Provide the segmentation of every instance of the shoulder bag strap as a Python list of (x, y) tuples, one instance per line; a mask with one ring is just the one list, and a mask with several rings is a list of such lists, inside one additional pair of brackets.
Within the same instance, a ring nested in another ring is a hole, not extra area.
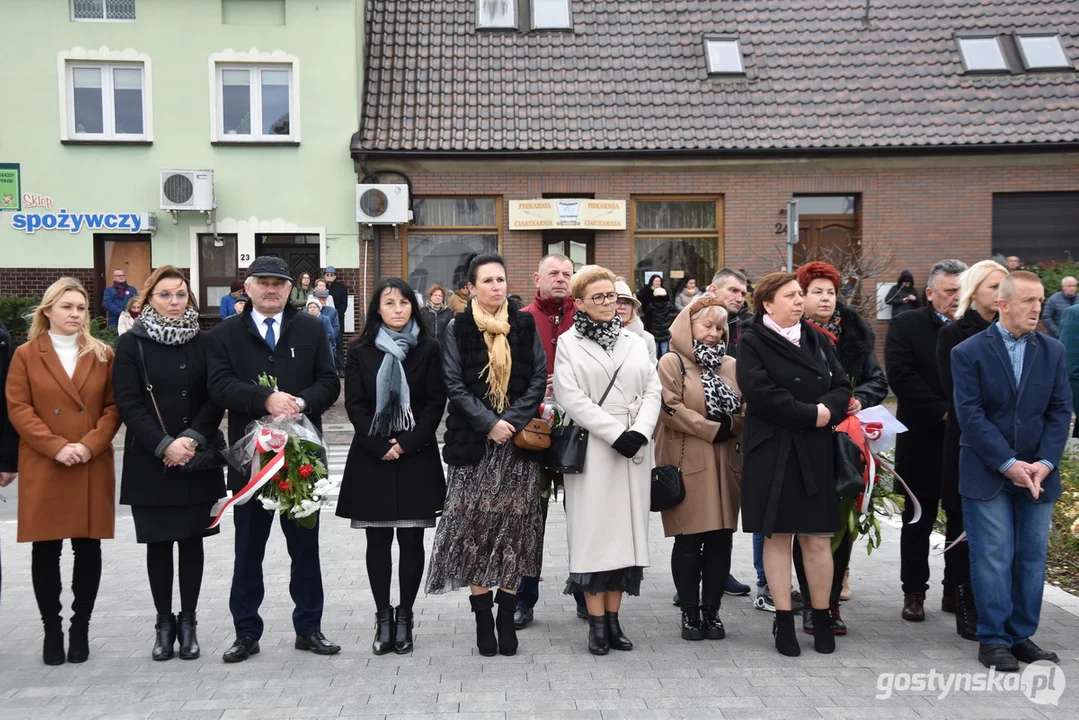
[[(686, 386), (685, 377), (686, 379), (686, 369), (684, 361), (680, 353), (675, 353), (679, 360), (681, 367), (681, 379), (683, 395), (682, 398), (683, 405), (685, 401), (684, 397)], [(686, 433), (682, 433), (683, 435), (681, 447), (680, 456), (678, 467), (680, 474), (684, 460), (684, 453), (686, 441)]]
[(142, 341), (140, 338), (136, 338), (136, 344), (138, 348), (140, 367), (146, 383), (145, 386), (150, 398), (158, 420), (163, 432), (168, 435), (167, 430), (153, 391), (153, 386), (149, 379), (145, 359)]
[[(598, 405), (602, 406), (603, 402), (605, 401), (615, 382), (619, 371), (623, 365), (620, 364), (616, 369), (606, 389), (600, 399)], [(571, 425), (576, 424), (571, 420), (567, 425)]]

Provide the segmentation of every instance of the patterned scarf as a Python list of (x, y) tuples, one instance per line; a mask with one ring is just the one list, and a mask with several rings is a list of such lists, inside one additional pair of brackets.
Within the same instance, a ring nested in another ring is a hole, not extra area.
[(383, 323), (376, 336), (374, 345), (385, 353), (376, 378), (376, 411), (369, 432), (370, 436), (390, 437), (393, 433), (411, 430), (415, 424), (410, 404), (410, 391), (402, 364), (408, 352), (418, 344), (419, 326), (414, 318), (400, 331), (393, 331)]
[(192, 306), (188, 306), (180, 318), (168, 318), (158, 313), (149, 302), (142, 307), (140, 315), (134, 325), (140, 325), (145, 329), (146, 337), (160, 344), (171, 346), (183, 345), (191, 341), (200, 332), (198, 311)]
[(425, 304), (426, 308), (437, 314), (443, 311), (447, 306), (445, 302), (438, 304), (433, 304), (429, 299)]
[(498, 311), (493, 315), (484, 310), (477, 300), (470, 303), (474, 320), (483, 337), (487, 350), (489, 361), (480, 374), (487, 373), (487, 381), (489, 389), (487, 397), (491, 402), (492, 408), (498, 415), (505, 411), (508, 402), (508, 388), (512, 366), (512, 357), (507, 335), (510, 329), (508, 317), (509, 304), (505, 300)]
[(597, 343), (610, 354), (618, 338), (623, 324), (617, 314), (611, 320), (604, 322), (598, 322), (594, 320), (584, 311), (577, 311), (574, 316), (574, 327), (578, 334)]
[(721, 339), (714, 347), (697, 340), (693, 340), (694, 361), (702, 368), (701, 380), (705, 396), (706, 413), (709, 419), (717, 422), (722, 415), (732, 415), (740, 409), (741, 401), (737, 394), (718, 374), (726, 351), (726, 345)]
[(810, 327), (821, 332), (827, 336), (833, 347), (837, 346), (842, 334), (841, 318), (837, 307), (830, 318), (826, 322), (820, 323), (807, 315), (805, 318)]

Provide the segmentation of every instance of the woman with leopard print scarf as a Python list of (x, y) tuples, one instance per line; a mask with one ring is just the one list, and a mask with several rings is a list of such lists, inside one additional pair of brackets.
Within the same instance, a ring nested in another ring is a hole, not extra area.
[[(178, 635), (180, 658), (197, 659), (200, 651), (196, 634), (196, 612), (203, 573), (203, 536), (216, 534), (218, 530), (206, 531), (212, 505), (226, 493), (221, 467), (184, 473), (183, 466), (194, 457), (196, 447), (212, 447), (224, 412), (213, 403), (207, 387), (207, 359), (214, 341), (200, 329), (198, 306), (180, 269), (165, 265), (152, 273), (145, 286), (141, 315), (130, 330), (117, 340), (113, 385), (117, 405), (126, 428), (120, 504), (131, 505), (137, 542), (147, 546), (147, 567), (152, 597), (157, 611), (155, 643), (151, 654), (154, 660), (171, 660)], [(180, 616), (173, 615), (174, 544), (178, 546)]]
[(671, 566), (682, 612), (681, 635), (685, 640), (723, 639), (726, 632), (718, 613), (730, 569), (733, 533), (737, 525), (741, 492), (741, 459), (738, 446), (743, 425), (743, 403), (735, 376), (735, 359), (726, 355), (727, 313), (721, 299), (705, 296), (681, 311), (671, 326), (671, 351), (659, 359), (659, 374), (663, 392), (663, 408), (656, 436), (656, 464), (680, 466), (687, 497), (680, 505), (662, 512), (665, 535), (675, 537)]

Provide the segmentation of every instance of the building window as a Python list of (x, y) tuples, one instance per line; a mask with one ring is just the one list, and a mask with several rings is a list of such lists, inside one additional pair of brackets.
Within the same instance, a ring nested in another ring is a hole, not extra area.
[(471, 256), (478, 253), (494, 253), (499, 251), (502, 219), (502, 199), (494, 197), (429, 197), (415, 199), (413, 205), (414, 219), (405, 230), (405, 271), (409, 284), (421, 294), (433, 282), (453, 289), (460, 280), (467, 278), (467, 263)]
[(531, 17), (531, 28), (536, 29), (573, 29), (569, 0), (532, 0)]
[(961, 37), (957, 39), (960, 52), (966, 72), (1007, 72), (1008, 68), (999, 39), (995, 37)]
[(136, 0), (71, 0), (71, 17), (73, 21), (91, 21), (130, 22), (136, 20)]
[(258, 142), (262, 143), (299, 142), (299, 136), (293, 121), (298, 109), (294, 63), (245, 65), (218, 64), (216, 68), (216, 140), (220, 142)]
[(230, 293), (232, 283), (236, 281), (238, 268), (237, 255), (237, 236), (233, 234), (199, 234), (199, 304), (204, 314), (215, 315), (219, 314), (221, 298)]
[(710, 37), (705, 39), (705, 49), (709, 74), (724, 75), (744, 75), (744, 70), (741, 49), (738, 39), (733, 37)]
[(1028, 70), (1053, 69), (1070, 68), (1071, 65), (1062, 47), (1059, 36), (1055, 35), (1018, 35), (1016, 39), (1024, 67)]
[(715, 272), (722, 266), (722, 236), (723, 202), (722, 197), (687, 196), (683, 197), (646, 197), (633, 199), (632, 216), (635, 290), (644, 287), (646, 279), (658, 273), (663, 277), (663, 285), (670, 294), (678, 292), (689, 278), (696, 279), (699, 287), (707, 286)]
[(1025, 266), (1043, 262), (1069, 262), (1072, 254), (1079, 245), (1079, 192), (1032, 192), (1028, 193), (994, 193), (992, 208), (992, 254), (1006, 256), (1017, 255)]
[[(824, 195), (820, 196), (797, 196), (799, 224), (799, 243), (793, 247), (794, 262), (798, 265), (815, 260), (825, 261), (837, 268), (845, 282), (851, 276), (862, 278), (865, 271), (861, 261), (861, 240), (859, 210), (860, 195)], [(779, 241), (786, 237), (786, 218), (782, 218), (777, 234)]]
[(146, 79), (147, 70), (143, 63), (97, 63), (67, 62), (65, 70), (67, 109), (67, 131), (65, 139), (99, 141), (149, 141)]
[(477, 29), (517, 29), (518, 25), (517, 18), (517, 0), (477, 0)]

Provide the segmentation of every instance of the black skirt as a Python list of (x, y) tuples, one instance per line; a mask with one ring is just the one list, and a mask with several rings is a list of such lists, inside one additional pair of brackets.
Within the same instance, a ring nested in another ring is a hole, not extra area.
[(167, 542), (214, 535), (220, 532), (220, 526), (207, 530), (212, 519), (210, 512), (214, 502), (180, 506), (132, 506), (132, 511), (138, 543)]

